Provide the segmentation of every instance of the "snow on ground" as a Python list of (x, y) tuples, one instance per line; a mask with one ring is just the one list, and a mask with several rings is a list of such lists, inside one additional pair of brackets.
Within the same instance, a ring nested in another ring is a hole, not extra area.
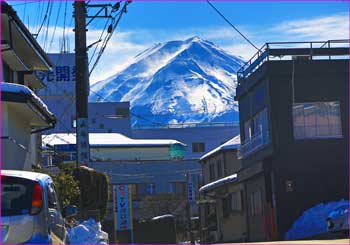
[(349, 200), (343, 200), (336, 202), (321, 203), (305, 211), (294, 223), (290, 229), (285, 235), (285, 240), (293, 240), (315, 236), (327, 232), (327, 224), (326, 219), (330, 212), (339, 207), (343, 205), (349, 205)]
[(95, 220), (91, 218), (85, 221), (84, 221), (77, 226), (72, 228), (68, 230), (68, 237), (71, 244), (108, 244), (108, 235), (107, 233), (102, 231), (100, 222), (96, 222)]

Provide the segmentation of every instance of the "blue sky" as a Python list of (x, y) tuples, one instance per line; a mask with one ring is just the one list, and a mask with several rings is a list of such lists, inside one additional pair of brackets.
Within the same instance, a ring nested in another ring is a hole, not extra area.
[[(241, 37), (204, 1), (189, 2), (185, 1), (175, 2), (167, 2), (133, 1), (128, 8), (128, 13), (124, 15), (99, 64), (89, 80), (93, 83), (111, 76), (131, 61), (132, 57), (155, 43), (173, 40), (185, 39), (192, 36), (197, 36), (215, 43), (229, 52), (247, 59), (254, 54), (254, 49)], [(213, 1), (212, 3), (242, 32), (258, 47), (262, 46), (265, 42), (280, 41), (311, 41), (349, 38), (349, 2), (342, 1), (303, 2), (299, 1), (289, 2), (249, 2), (227, 1), (223, 2)], [(38, 39), (48, 52), (57, 52), (60, 46), (63, 30), (65, 2), (54, 1), (46, 44), (44, 44), (46, 26), (41, 32)], [(28, 0), (26, 5), (24, 1), (9, 1), (34, 34), (44, 16), (47, 2), (43, 1), (34, 3)], [(104, 20), (96, 20), (89, 27), (88, 42), (91, 43), (97, 40), (104, 26)], [(74, 34), (72, 30), (72, 2), (67, 1), (67, 10), (66, 25), (71, 25), (66, 32), (69, 38), (70, 50), (74, 49)], [(58, 19), (58, 25), (52, 44), (51, 41), (59, 7), (62, 7)]]

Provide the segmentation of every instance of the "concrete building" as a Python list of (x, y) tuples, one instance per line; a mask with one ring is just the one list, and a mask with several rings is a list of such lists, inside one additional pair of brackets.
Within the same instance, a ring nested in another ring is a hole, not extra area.
[[(184, 177), (187, 172), (188, 164), (182, 161), (185, 154), (185, 145), (179, 141), (163, 139), (148, 140), (132, 139), (123, 135), (115, 133), (90, 133), (89, 137), (91, 153), (90, 154), (90, 160), (91, 167), (108, 175), (111, 187), (120, 184), (128, 184), (132, 187), (133, 203), (133, 217), (136, 221), (142, 218), (150, 218), (154, 216), (151, 211), (147, 212), (141, 211), (143, 198), (147, 196), (156, 196), (162, 194), (176, 194), (181, 196), (185, 195), (185, 184)], [(75, 134), (51, 134), (43, 137), (43, 142), (46, 146), (50, 145), (56, 154), (68, 154), (62, 158), (64, 162), (74, 162), (76, 158), (75, 155)], [(113, 219), (113, 199), (111, 199), (109, 206), (109, 213), (107, 218)]]
[(242, 168), (238, 173), (238, 181), (245, 183), (246, 197), (246, 207), (248, 211), (248, 241), (283, 240), (286, 233), (305, 210), (321, 203), (349, 199), (349, 40), (298, 43), (267, 43), (238, 73), (237, 99), (239, 103), (241, 144), (238, 154), (242, 160)]
[[(49, 57), (54, 65), (53, 70), (44, 72), (42, 71), (36, 72), (36, 77), (45, 84), (45, 87), (38, 92), (39, 97), (48, 105), (51, 110), (57, 117), (58, 121), (55, 127), (47, 133), (49, 134), (58, 133), (75, 133), (76, 129), (76, 123), (75, 84), (75, 53), (60, 53), (58, 54), (48, 54)], [(89, 132), (96, 133), (121, 133), (128, 136), (131, 136), (130, 113), (129, 108), (130, 106), (129, 102), (91, 102), (88, 104), (89, 120)]]
[(30, 170), (34, 166), (40, 164), (41, 158), (41, 139), (40, 132), (54, 127), (56, 120), (54, 116), (43, 102), (34, 93), (44, 85), (36, 78), (33, 73), (38, 70), (49, 71), (52, 65), (49, 59), (28, 30), (21, 21), (14, 10), (6, 2), (1, 2), (2, 26), (1, 25), (2, 65), (1, 100), (2, 130), (1, 134), (2, 168), (5, 169)]
[(218, 242), (222, 243), (233, 242), (242, 242), (246, 240), (247, 230), (247, 215), (244, 201), (245, 197), (244, 184), (239, 182), (237, 178), (237, 173), (242, 169), (241, 161), (237, 157), (237, 151), (240, 144), (240, 136), (238, 135), (204, 155), (199, 159), (202, 167), (204, 184), (199, 190), (200, 194), (199, 207), (200, 205), (200, 216), (201, 226), (200, 230), (202, 243), (211, 243)]

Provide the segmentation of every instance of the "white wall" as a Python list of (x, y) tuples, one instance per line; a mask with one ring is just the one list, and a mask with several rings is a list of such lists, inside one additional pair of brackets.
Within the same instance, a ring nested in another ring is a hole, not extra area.
[[(26, 161), (28, 150), (29, 152), (30, 136), (30, 131), (31, 131), (29, 119), (24, 117), (11, 105), (9, 103), (3, 102), (2, 105), (2, 122), (4, 126), (2, 130), (2, 137), (10, 136), (12, 140), (6, 139), (2, 139), (2, 169), (30, 170), (32, 165), (29, 165), (29, 161)], [(12, 141), (15, 140), (16, 142)], [(23, 147), (19, 146), (22, 145)]]

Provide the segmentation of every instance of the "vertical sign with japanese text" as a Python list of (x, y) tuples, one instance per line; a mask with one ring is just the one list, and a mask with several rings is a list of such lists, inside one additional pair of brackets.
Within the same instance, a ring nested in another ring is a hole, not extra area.
[(116, 187), (115, 185), (116, 205), (115, 204), (116, 211), (115, 209), (116, 215), (116, 222), (117, 226), (116, 227), (118, 231), (125, 230), (132, 230), (132, 208), (131, 195), (131, 191), (128, 185), (117, 185)]
[(194, 203), (196, 200), (195, 186), (194, 175), (192, 174), (187, 174), (187, 196), (188, 200), (190, 203)]

